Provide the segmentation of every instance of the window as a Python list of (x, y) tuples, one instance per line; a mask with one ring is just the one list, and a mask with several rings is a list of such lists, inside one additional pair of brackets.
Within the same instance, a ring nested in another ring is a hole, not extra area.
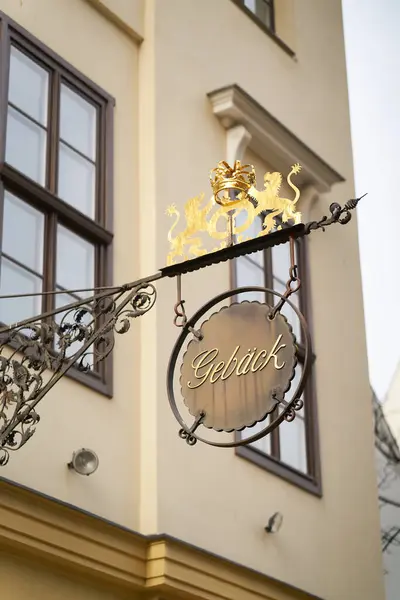
[(243, 0), (244, 6), (255, 15), (260, 22), (273, 32), (274, 30), (274, 13), (273, 0)]
[(273, 0), (234, 0), (236, 4), (237, 4), (262, 27), (273, 33), (275, 32), (274, 13), (274, 4)]
[[(2, 26), (0, 75), (3, 94), (0, 116), (1, 147), (0, 154), (0, 295), (34, 293), (65, 289), (65, 294), (0, 300), (0, 323), (10, 324), (89, 296), (92, 292), (67, 293), (67, 290), (92, 288), (111, 284), (110, 277), (112, 233), (111, 229), (112, 175), (112, 121), (113, 101), (111, 97), (1, 14)], [(105, 393), (110, 393), (110, 364), (95, 366), (88, 375), (76, 372), (73, 376)]]
[[(304, 407), (296, 413), (295, 419), (291, 422), (284, 422), (269, 435), (249, 445), (237, 448), (237, 454), (316, 494), (321, 494), (316, 423), (316, 410), (311, 373), (303, 395)], [(285, 290), (289, 276), (290, 254), (289, 244), (284, 244), (253, 254), (236, 259), (235, 278), (235, 286), (240, 287), (250, 285), (267, 287), (282, 294)], [(307, 287), (304, 251), (304, 240), (297, 240), (296, 245), (296, 258), (302, 283), (301, 289), (289, 298), (303, 313), (307, 314), (306, 295)], [(302, 343), (300, 322), (293, 310), (286, 303), (282, 311), (292, 325), (296, 337), (298, 350), (297, 355), (298, 362), (295, 379), (291, 387), (293, 391), (301, 376), (301, 371), (304, 360), (304, 349)], [(276, 304), (277, 297), (265, 298), (264, 294), (256, 293), (240, 294), (239, 299), (265, 301)], [(245, 437), (265, 427), (265, 421), (244, 432)], [(261, 220), (253, 226), (261, 230)], [(254, 235), (258, 232), (254, 230), (250, 235)]]

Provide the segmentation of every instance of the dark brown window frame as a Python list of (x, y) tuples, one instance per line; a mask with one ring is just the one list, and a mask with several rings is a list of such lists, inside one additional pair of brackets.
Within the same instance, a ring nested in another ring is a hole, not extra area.
[[(320, 455), (317, 404), (315, 390), (314, 368), (310, 373), (305, 389), (306, 408), (305, 415), (306, 451), (308, 473), (304, 473), (284, 463), (279, 460), (279, 427), (271, 435), (271, 450), (275, 456), (269, 455), (249, 445), (239, 446), (235, 448), (236, 455), (247, 460), (298, 487), (319, 497), (322, 497), (322, 489)], [(309, 283), (307, 275), (308, 256), (307, 239), (304, 238), (297, 240), (299, 274), (302, 282), (301, 291), (299, 298), (300, 311), (305, 315), (311, 331), (312, 327), (309, 305)], [(271, 254), (269, 250), (264, 250), (264, 264), (265, 286), (271, 289), (273, 279)], [(232, 288), (237, 288), (236, 259), (231, 264), (230, 275)], [(241, 440), (241, 433), (235, 432), (235, 441)], [(313, 364), (316, 359), (313, 355)], [(299, 353), (301, 357), (301, 348)]]
[[(4, 191), (8, 190), (41, 212), (45, 215), (45, 248), (43, 277), (46, 281), (44, 291), (55, 290), (56, 278), (55, 267), (56, 231), (57, 221), (95, 246), (95, 287), (112, 285), (113, 199), (113, 116), (115, 99), (31, 34), (0, 11), (0, 250), (3, 223)], [(49, 72), (48, 111), (46, 161), (46, 179), (43, 187), (5, 162), (9, 70), (11, 45), (16, 47)], [(65, 83), (71, 89), (97, 108), (96, 175), (96, 214), (93, 220), (56, 196), (59, 136), (59, 106), (61, 83)], [(83, 373), (74, 368), (69, 370), (68, 376), (86, 386), (111, 398), (113, 389), (112, 374), (112, 359), (110, 355), (99, 367), (96, 373)], [(42, 311), (52, 310), (54, 296), (43, 296)], [(51, 247), (53, 252), (45, 251)]]
[(274, 0), (271, 0), (266, 3), (271, 5), (272, 9), (272, 28), (269, 27), (249, 9), (245, 5), (243, 0), (231, 0), (234, 4), (248, 16), (253, 22), (290, 56), (293, 57), (295, 56), (295, 52), (276, 34), (275, 25), (275, 13)]

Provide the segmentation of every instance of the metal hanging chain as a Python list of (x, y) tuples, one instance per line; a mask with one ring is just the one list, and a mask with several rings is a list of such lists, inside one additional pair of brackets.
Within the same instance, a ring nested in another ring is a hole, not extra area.
[(187, 318), (184, 306), (185, 300), (182, 299), (181, 276), (180, 273), (177, 277), (177, 301), (174, 307), (175, 316), (173, 321), (175, 326), (181, 328), (185, 326), (187, 322)]
[[(186, 314), (184, 306), (185, 300), (182, 299), (181, 274), (177, 274), (177, 301), (174, 307), (175, 316), (173, 321), (175, 326), (181, 328), (186, 326), (188, 320)], [(188, 327), (189, 330), (199, 341), (203, 339), (203, 335), (200, 331), (193, 328), (194, 327)]]
[[(294, 237), (290, 237), (290, 259), (289, 278), (286, 284), (286, 288), (282, 298), (279, 301), (272, 309), (268, 316), (268, 318), (272, 320), (278, 312), (280, 312), (286, 301), (291, 295), (299, 290), (301, 285), (301, 281), (298, 275), (298, 267), (296, 263), (295, 250), (295, 241)], [(186, 301), (182, 299), (182, 291), (181, 274), (177, 274), (177, 301), (174, 306), (175, 317), (173, 322), (176, 327), (182, 328), (186, 325), (188, 320), (186, 314), (184, 305)], [(190, 330), (197, 339), (202, 339), (202, 334), (198, 331), (190, 327)]]
[(280, 312), (286, 301), (291, 295), (299, 290), (301, 286), (301, 281), (298, 275), (298, 267), (296, 263), (295, 252), (295, 239), (292, 237), (290, 237), (290, 259), (289, 278), (286, 284), (286, 288), (282, 298), (279, 301), (273, 308), (269, 314), (269, 319), (273, 319), (278, 312)]

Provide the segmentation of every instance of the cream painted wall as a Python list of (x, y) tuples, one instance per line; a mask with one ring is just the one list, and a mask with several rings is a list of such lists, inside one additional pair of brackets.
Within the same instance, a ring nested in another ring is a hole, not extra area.
[[(8, 465), (0, 471), (0, 475), (130, 527), (139, 528), (138, 511), (139, 467), (137, 447), (138, 432), (139, 355), (140, 325), (137, 321), (128, 336), (120, 336), (116, 343), (114, 358), (114, 398), (110, 400), (64, 377), (42, 402), (39, 411), (41, 419), (37, 432), (25, 447), (13, 455)], [(136, 44), (83, 0), (25, 0), (21, 3), (15, 0), (0, 0), (0, 9), (114, 97), (116, 101), (115, 113), (114, 228), (114, 282), (119, 283), (136, 279), (139, 269), (139, 249), (137, 237), (132, 234), (134, 224), (138, 222), (138, 205), (135, 201), (138, 191), (138, 48)], [(100, 465), (95, 477), (82, 477), (68, 471), (66, 464), (70, 459), (72, 452), (83, 446), (91, 448), (99, 454)]]
[[(157, 286), (160, 299), (153, 312), (134, 324), (133, 331), (119, 339), (115, 353), (115, 397), (109, 401), (70, 381), (62, 381), (41, 405), (42, 420), (36, 434), (0, 474), (145, 533), (166, 532), (331, 600), (356, 599), (379, 600), (383, 594), (371, 416), (363, 322), (356, 223), (310, 235), (313, 322), (324, 495), (321, 500), (236, 457), (233, 450), (218, 450), (199, 444), (191, 449), (177, 436), (178, 427), (167, 405), (165, 375), (170, 351), (179, 332), (172, 324), (175, 295), (174, 280), (161, 281)], [(347, 180), (314, 206), (312, 218), (326, 214), (331, 201), (343, 202), (353, 195), (353, 182), (340, 0), (293, 2), (289, 22), (297, 59), (286, 54), (229, 0), (146, 0), (143, 18), (143, 42), (140, 48), (84, 0), (22, 0), (0, 0), (0, 8), (116, 97), (115, 158), (115, 280), (120, 282), (151, 273), (163, 265), (168, 250), (166, 236), (170, 224), (164, 208), (173, 201), (182, 207), (184, 200), (202, 191), (209, 192), (208, 172), (225, 154), (225, 133), (212, 113), (206, 93), (236, 82)], [(183, 277), (183, 291), (189, 315), (214, 294), (229, 288), (229, 267), (224, 264)], [(73, 449), (84, 444), (99, 452), (100, 466), (95, 476), (84, 479), (67, 472), (65, 465)], [(274, 510), (284, 513), (284, 525), (277, 536), (269, 536), (262, 530)], [(107, 0), (109, 10), (121, 8), (122, 2)], [(64, 31), (74, 31), (74, 45)]]
[[(199, 444), (191, 449), (177, 437), (178, 427), (167, 405), (164, 378), (169, 353), (179, 332), (172, 326), (172, 308), (175, 301), (174, 283), (169, 280), (158, 285), (164, 301), (157, 306), (158, 330), (157, 369), (160, 375), (158, 387), (158, 435), (159, 529), (287, 581), (328, 599), (359, 598), (374, 600), (383, 596), (378, 513), (374, 467), (371, 411), (366, 360), (356, 221), (345, 227), (332, 227), (328, 232), (310, 235), (314, 345), (317, 358), (316, 381), (320, 420), (323, 496), (321, 500), (267, 473), (234, 455), (234, 450), (218, 450)], [(225, 153), (225, 133), (212, 115), (206, 93), (236, 82), (347, 180), (317, 202), (311, 215), (314, 219), (326, 214), (332, 200), (342, 202), (353, 196), (353, 177), (340, 1), (325, 3), (314, 0), (295, 3), (296, 61), (289, 57), (230, 1), (171, 0), (156, 3), (156, 76), (157, 88), (156, 109), (158, 232), (157, 258), (161, 265), (167, 252), (165, 206), (175, 200), (181, 207), (183, 200), (208, 189), (207, 173)], [(183, 277), (183, 291), (189, 314), (214, 294), (229, 288), (228, 266), (221, 265)], [(268, 536), (263, 529), (269, 517), (277, 509), (284, 514), (284, 526), (277, 536)]]

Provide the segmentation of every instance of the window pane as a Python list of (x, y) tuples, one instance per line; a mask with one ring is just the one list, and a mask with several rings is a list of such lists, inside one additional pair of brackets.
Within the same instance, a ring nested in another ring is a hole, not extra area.
[(270, 29), (272, 25), (271, 15), (272, 17), (272, 10), (270, 4), (265, 0), (256, 0), (256, 14), (259, 19)]
[(96, 122), (96, 108), (66, 86), (61, 85), (60, 134), (61, 138), (75, 148), (93, 160), (95, 160)]
[[(58, 308), (76, 302), (76, 298), (67, 294), (56, 294), (55, 307)], [(74, 316), (74, 312), (66, 312), (57, 314), (55, 317), (56, 322), (60, 324), (64, 316), (65, 318), (62, 324), (69, 324), (73, 325), (75, 321)], [(67, 359), (80, 350), (83, 342), (76, 341), (71, 344), (66, 352)], [(92, 370), (94, 361), (92, 354), (88, 355), (83, 364), (89, 366)], [(85, 315), (82, 319), (82, 324), (90, 324), (92, 318), (88, 315)], [(55, 349), (56, 351), (60, 349), (58, 342), (59, 339), (57, 335), (55, 342)], [(93, 352), (92, 347), (90, 347), (87, 352)]]
[(305, 425), (304, 421), (298, 413), (292, 422), (283, 421), (279, 428), (280, 440), (280, 457), (281, 461), (303, 472), (307, 472), (306, 446), (305, 429)]
[(282, 281), (286, 282), (289, 278), (290, 260), (290, 243), (286, 243), (275, 246), (271, 248), (272, 254), (272, 263), (273, 275), (278, 278)]
[(40, 127), (16, 111), (11, 106), (8, 109), (7, 132), (6, 145), (6, 161), (11, 165), (35, 181), (43, 185), (45, 177), (46, 132)]
[(9, 100), (24, 112), (40, 123), (46, 126), (47, 120), (48, 86), (48, 73), (36, 63), (14, 47), (11, 50), (9, 88)]
[[(271, 437), (272, 436), (268, 435), (248, 445), (256, 449), (261, 452), (265, 454), (271, 454)], [(257, 433), (261, 431), (265, 428), (269, 421), (269, 416), (267, 419), (262, 422), (257, 423), (253, 428), (247, 429), (242, 433), (242, 437), (248, 437)]]
[[(244, 230), (242, 234), (244, 238), (248, 237), (253, 238), (257, 236), (262, 229), (262, 218), (256, 217), (248, 228)], [(238, 228), (245, 224), (249, 216), (247, 210), (241, 210), (235, 219), (235, 226)]]
[(42, 274), (43, 270), (43, 245), (44, 215), (16, 197), (7, 191), (4, 198), (3, 241), (3, 252), (37, 272)]
[(256, 0), (244, 0), (244, 5), (250, 10), (255, 13), (256, 11)]
[[(57, 229), (57, 253), (56, 280), (58, 285), (66, 289), (94, 288), (94, 261), (95, 253), (94, 246), (64, 227), (59, 225)], [(84, 296), (92, 294), (89, 292), (81, 295)]]
[(91, 218), (95, 218), (95, 166), (91, 163), (60, 142), (59, 167), (58, 196), (77, 209)]
[[(304, 405), (301, 410), (297, 411), (295, 419), (291, 422), (283, 421), (279, 427), (280, 437), (280, 449), (281, 461), (303, 472), (307, 472), (306, 447), (304, 412)], [(285, 398), (288, 402), (292, 399), (300, 380), (303, 370), (302, 364), (297, 364), (295, 376), (291, 383), (291, 387)], [(304, 402), (304, 396), (302, 398)]]
[[(301, 328), (300, 321), (295, 312), (289, 305), (286, 301), (280, 312), (288, 319), (290, 325), (292, 326), (293, 332), (298, 342), (302, 341), (301, 340)], [(281, 283), (274, 280), (273, 285), (274, 290), (280, 294), (284, 294), (286, 288)], [(296, 306), (298, 306), (298, 293), (295, 293), (290, 296), (289, 300)], [(275, 296), (274, 299), (275, 306), (279, 301), (279, 297)]]
[[(259, 286), (264, 287), (265, 283), (264, 269), (252, 263), (245, 257), (241, 257), (237, 259), (236, 265), (237, 285), (239, 287), (254, 286)], [(249, 300), (250, 301), (256, 300), (260, 302), (265, 302), (265, 294), (261, 292), (248, 292), (239, 296), (239, 301)]]
[[(243, 240), (256, 238), (262, 227), (262, 223), (261, 219), (257, 217), (249, 227), (241, 233), (237, 234), (237, 237), (243, 236)], [(244, 225), (248, 217), (248, 213), (243, 209), (238, 215), (235, 222), (236, 227), (238, 228)], [(248, 256), (254, 261), (261, 265), (265, 264), (264, 263), (264, 251), (259, 251)]]
[(262, 250), (248, 255), (249, 260), (250, 260), (257, 264), (263, 269), (264, 269), (264, 251)]
[[(289, 390), (286, 394), (285, 396), (285, 400), (286, 402), (290, 402), (292, 400), (294, 393), (299, 385), (303, 370), (303, 368), (302, 364), (298, 362), (298, 363), (295, 370), (295, 375), (292, 381), (291, 382), (291, 386)], [(300, 411), (296, 411), (296, 414), (301, 416), (304, 417), (304, 406)], [(303, 396), (302, 399), (304, 399)]]
[[(0, 295), (33, 293), (42, 292), (42, 279), (32, 274), (3, 257), (2, 256), (0, 268)], [(0, 299), (0, 321), (6, 324), (12, 324), (27, 318), (40, 314), (41, 310), (41, 296), (28, 297), (7, 299)]]

